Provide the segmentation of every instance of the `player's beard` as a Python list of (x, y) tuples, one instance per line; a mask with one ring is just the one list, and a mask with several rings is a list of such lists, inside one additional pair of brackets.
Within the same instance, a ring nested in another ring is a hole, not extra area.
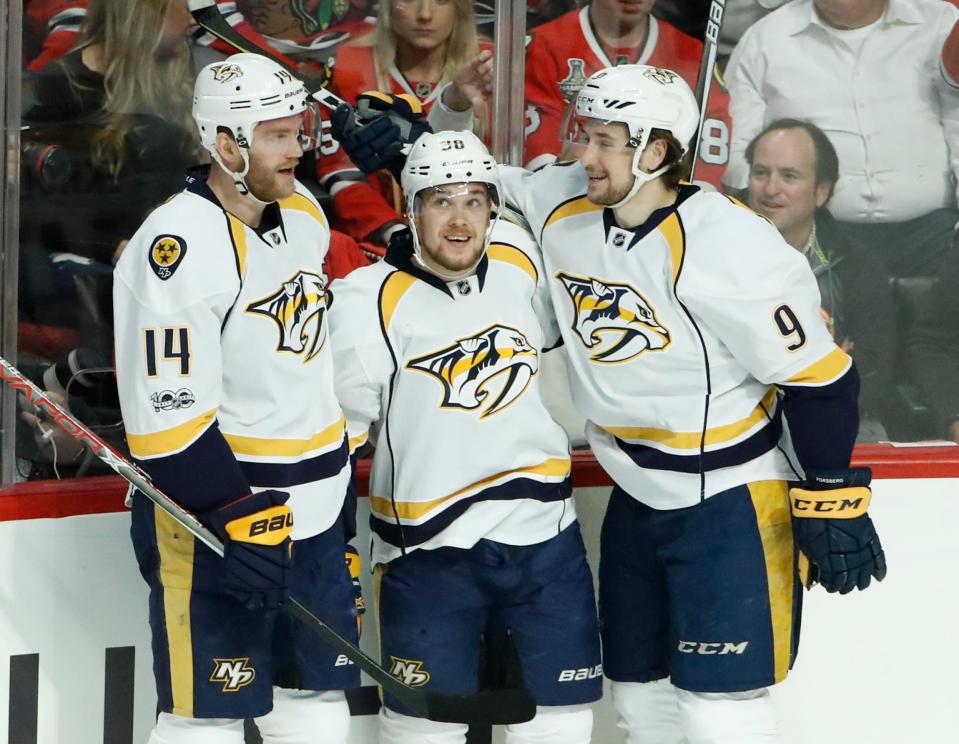
[(608, 181), (608, 185), (604, 192), (594, 195), (588, 195), (589, 200), (595, 204), (605, 206), (611, 206), (618, 203), (628, 195), (633, 185), (632, 181), (626, 185), (622, 186), (617, 186)]
[(253, 162), (245, 180), (247, 187), (255, 198), (263, 202), (269, 203), (290, 197), (296, 188), (293, 180), (282, 179), (276, 168), (267, 168)]

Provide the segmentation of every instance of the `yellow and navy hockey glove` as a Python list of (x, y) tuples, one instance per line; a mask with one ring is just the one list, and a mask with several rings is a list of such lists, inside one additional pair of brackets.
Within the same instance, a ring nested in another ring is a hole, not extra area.
[(869, 586), (872, 578), (881, 581), (886, 575), (885, 556), (878, 536), (867, 511), (871, 497), (869, 468), (852, 468), (847, 470), (807, 471), (805, 481), (792, 487), (789, 492), (793, 519), (794, 538), (797, 546), (809, 562), (809, 579), (804, 581), (807, 587), (819, 582), (828, 592), (847, 593), (858, 587), (862, 591)]
[(362, 633), (362, 616), (366, 610), (365, 600), (362, 594), (360, 579), (361, 569), (361, 559), (357, 550), (352, 545), (346, 544), (345, 561), (352, 580), (357, 628), (358, 634)]
[(403, 149), (406, 144), (414, 142), (421, 134), (431, 131), (420, 101), (410, 94), (393, 95), (377, 91), (367, 91), (358, 96), (356, 108), (346, 103), (340, 105), (331, 115), (331, 134), (343, 147), (348, 156), (359, 169), (367, 174), (387, 168), (398, 180), (406, 159)]
[(291, 508), (285, 504), (290, 495), (282, 491), (266, 490), (242, 497), (203, 514), (203, 519), (224, 544), (225, 590), (239, 599), (250, 609), (279, 607), (288, 597), (292, 554), (291, 534), (293, 523)]

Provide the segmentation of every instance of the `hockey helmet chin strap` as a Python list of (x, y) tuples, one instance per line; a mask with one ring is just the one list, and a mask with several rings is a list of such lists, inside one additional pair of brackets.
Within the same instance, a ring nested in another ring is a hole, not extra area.
[(266, 202), (258, 198), (250, 189), (246, 183), (246, 178), (250, 169), (250, 163), (249, 150), (248, 146), (241, 145), (237, 142), (243, 164), (243, 169), (239, 172), (234, 171), (227, 166), (215, 147), (211, 149), (211, 155), (213, 159), (233, 180), (235, 186), (240, 195), (246, 198), (259, 207), (265, 208), (271, 202)]
[(415, 264), (424, 270), (436, 276), (445, 282), (451, 282), (466, 278), (474, 274), (478, 265), (486, 254), (490, 241), (492, 231), (499, 219), (499, 214), (497, 210), (492, 215), (485, 233), (483, 250), (471, 266), (458, 272), (446, 271), (440, 268), (427, 265), (422, 256), (422, 247), (414, 219), (409, 220), (413, 241), (413, 260)]
[[(631, 172), (634, 177), (633, 185), (625, 197), (614, 204), (610, 205), (613, 210), (622, 207), (632, 199), (644, 185), (658, 178), (673, 166), (673, 162), (665, 165), (650, 173), (644, 172), (640, 166), (640, 160), (645, 149), (649, 142), (649, 135), (644, 132), (641, 136), (639, 141), (636, 145), (636, 151), (633, 156), (631, 170)], [(635, 137), (630, 141), (635, 143)]]

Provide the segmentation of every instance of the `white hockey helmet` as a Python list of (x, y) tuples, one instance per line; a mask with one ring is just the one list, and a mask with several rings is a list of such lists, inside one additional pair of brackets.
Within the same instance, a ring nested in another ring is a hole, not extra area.
[[(254, 140), (256, 124), (266, 121), (296, 115), (303, 115), (303, 130), (300, 143), (305, 151), (315, 146), (319, 122), (318, 113), (302, 82), (273, 60), (259, 54), (238, 53), (222, 61), (207, 65), (198, 74), (195, 85), (192, 112), (198, 128), (202, 144), (217, 163), (233, 176), (241, 193), (248, 193), (244, 180), (249, 170), (249, 150)], [(217, 132), (222, 127), (230, 130), (239, 146), (244, 163), (244, 170), (238, 173), (231, 171), (222, 163), (216, 148)]]
[(690, 143), (698, 128), (700, 115), (694, 94), (680, 75), (672, 70), (644, 65), (629, 64), (602, 69), (588, 78), (578, 93), (575, 101), (574, 116), (594, 119), (606, 124), (619, 122), (626, 126), (629, 136), (629, 145), (636, 148), (631, 171), (635, 178), (631, 192), (613, 207), (620, 206), (633, 197), (642, 185), (662, 175), (672, 163), (650, 174), (639, 169), (639, 160), (650, 138), (651, 130), (656, 129), (668, 131), (679, 143), (684, 154), (688, 151)]
[[(418, 137), (413, 144), (401, 174), (401, 184), (405, 197), (407, 212), (413, 237), (414, 259), (422, 268), (427, 268), (422, 258), (422, 249), (415, 222), (419, 194), (427, 189), (448, 184), (482, 183), (486, 185), (493, 208), (494, 217), (490, 221), (486, 231), (485, 243), (488, 247), (490, 235), (498, 217), (500, 202), (500, 187), (496, 162), (480, 139), (471, 131), (442, 131), (435, 133), (425, 133)], [(451, 280), (460, 277), (440, 276)], [(475, 266), (462, 274), (467, 274), (472, 272)]]

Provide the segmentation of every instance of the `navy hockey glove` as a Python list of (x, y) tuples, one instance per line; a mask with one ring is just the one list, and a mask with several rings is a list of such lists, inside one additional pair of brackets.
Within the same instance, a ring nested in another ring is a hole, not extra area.
[(810, 572), (807, 587), (818, 582), (829, 592), (847, 593), (858, 587), (861, 591), (868, 587), (873, 577), (879, 582), (886, 576), (886, 562), (879, 538), (867, 511), (871, 497), (870, 482), (872, 473), (867, 467), (844, 470), (807, 472), (806, 480), (790, 489), (789, 493), (792, 511), (795, 543), (808, 560)]
[(357, 628), (358, 633), (362, 633), (362, 616), (366, 610), (365, 600), (363, 596), (360, 582), (361, 566), (362, 565), (360, 556), (357, 550), (351, 544), (346, 544), (345, 559), (347, 568), (352, 579)]
[(288, 596), (292, 547), (291, 536), (294, 515), (286, 504), (289, 496), (286, 492), (267, 490), (247, 495), (204, 514), (204, 520), (224, 543), (225, 590), (239, 599), (250, 609), (279, 607)]
[(398, 180), (406, 158), (402, 151), (405, 144), (414, 142), (421, 134), (431, 131), (420, 103), (415, 97), (405, 94), (395, 96), (377, 91), (368, 91), (358, 96), (356, 109), (344, 102), (331, 115), (331, 134), (340, 143), (355, 165), (365, 173), (372, 173), (387, 168)]

